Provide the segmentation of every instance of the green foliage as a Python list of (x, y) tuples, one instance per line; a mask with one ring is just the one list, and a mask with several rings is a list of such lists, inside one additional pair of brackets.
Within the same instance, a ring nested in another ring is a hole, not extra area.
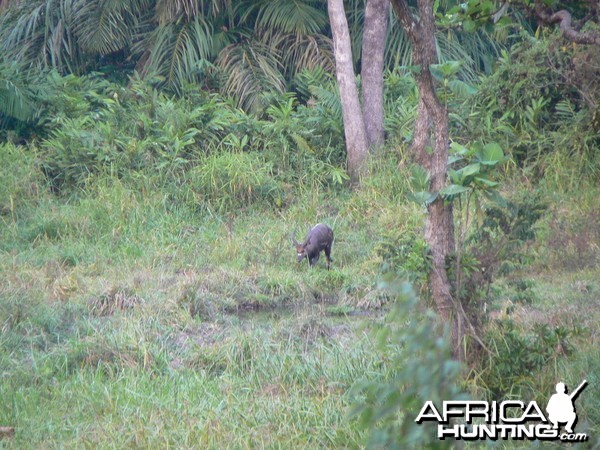
[[(124, 178), (142, 179), (147, 177), (160, 179), (162, 183), (180, 185), (186, 179), (198, 181), (202, 184), (197, 189), (182, 193), (183, 197), (201, 196), (191, 201), (214, 198), (229, 189), (240, 197), (233, 203), (230, 197), (218, 200), (224, 205), (242, 204), (246, 201), (262, 197), (279, 206), (284, 202), (280, 190), (282, 182), (291, 183), (301, 188), (308, 186), (343, 185), (349, 177), (341, 167), (344, 161), (342, 142), (336, 137), (338, 124), (332, 126), (332, 119), (322, 120), (330, 113), (324, 108), (298, 107), (293, 94), (271, 97), (263, 120), (248, 115), (220, 97), (191, 88), (186, 98), (176, 98), (165, 95), (137, 77), (133, 77), (128, 88), (106, 82), (97, 77), (63, 77), (51, 72), (47, 79), (49, 89), (44, 100), (46, 106), (39, 120), (39, 132), (47, 135), (41, 144), (42, 167), (55, 189), (68, 192), (85, 186), (103, 174)], [(253, 156), (259, 156), (263, 160), (259, 164)]]
[(39, 169), (36, 164), (36, 154), (23, 148), (8, 144), (0, 144), (0, 189), (0, 221), (7, 223), (14, 222), (20, 218), (27, 207), (37, 205), (41, 192), (45, 187)]
[(205, 67), (202, 66), (203, 61), (208, 61), (214, 50), (214, 46), (212, 38), (214, 31), (211, 23), (200, 17), (188, 22), (170, 22), (161, 24), (145, 35), (144, 39), (139, 42), (134, 49), (139, 54), (144, 54), (145, 59), (142, 74), (146, 76), (150, 74), (160, 76), (166, 85), (172, 87), (178, 92), (182, 94), (189, 83), (208, 81), (206, 75), (215, 70), (214, 65), (210, 64)]
[(435, 320), (431, 312), (413, 314), (419, 307), (419, 302), (409, 283), (400, 283), (394, 279), (388, 279), (381, 286), (397, 298), (396, 303), (378, 334), (378, 351), (382, 359), (390, 361), (390, 369), (382, 375), (382, 379), (371, 381), (359, 380), (352, 389), (353, 405), (350, 416), (357, 418), (359, 425), (370, 430), (366, 448), (387, 448), (391, 449), (420, 448), (433, 443), (442, 446), (451, 446), (450, 442), (436, 441), (435, 431), (425, 425), (416, 425), (414, 419), (426, 401), (430, 400), (436, 403), (446, 400), (459, 400), (465, 397), (459, 388), (458, 381), (460, 366), (457, 362), (451, 360), (448, 342), (434, 326)]
[(513, 279), (505, 279), (505, 283), (498, 286), (492, 285), (492, 295), (498, 297), (508, 300), (510, 303), (506, 311), (507, 315), (513, 312), (515, 305), (521, 304), (524, 305), (531, 305), (536, 303), (539, 299), (535, 289), (537, 284), (531, 279), (523, 279), (519, 278)]
[(413, 131), (413, 124), (417, 113), (418, 95), (414, 78), (403, 74), (402, 71), (396, 69), (385, 74), (384, 80), (385, 98), (385, 102), (384, 106), (385, 110), (384, 127), (390, 141), (408, 142), (412, 139)]
[(494, 352), (481, 374), (482, 384), (487, 391), (490, 399), (515, 398), (521, 398), (530, 397), (537, 394), (531, 387), (534, 383), (531, 375), (537, 373), (547, 367), (555, 367), (558, 359), (573, 352), (574, 348), (570, 341), (573, 333), (564, 327), (551, 327), (545, 324), (536, 326), (531, 333), (525, 333), (517, 328), (513, 322), (508, 321), (497, 322), (496, 327), (489, 332), (486, 337), (486, 345)]
[(199, 205), (207, 204), (217, 211), (226, 211), (250, 205), (260, 199), (266, 200), (267, 204), (281, 205), (283, 193), (280, 186), (273, 177), (272, 166), (261, 158), (259, 154), (251, 152), (243, 153), (223, 152), (219, 154), (210, 155), (202, 159), (200, 163), (186, 173), (184, 182), (189, 183), (190, 189), (194, 196), (193, 201)]
[(475, 223), (468, 223), (468, 213), (464, 210), (460, 225), (459, 234), (462, 238), (457, 246), (457, 252), (449, 259), (449, 277), (453, 282), (453, 286), (472, 322), (478, 325), (487, 322), (487, 307), (490, 301), (490, 291), (492, 284), (498, 276), (507, 275), (532, 263), (532, 256), (528, 250), (536, 237), (536, 225), (547, 209), (545, 201), (537, 195), (525, 191), (522, 195), (507, 199), (502, 199), (502, 203), (490, 203), (479, 209), (480, 214)]
[(467, 252), (472, 252), (482, 264), (483, 270), (487, 272), (489, 276), (497, 272), (504, 275), (530, 262), (530, 257), (524, 250), (528, 244), (534, 241), (536, 237), (536, 225), (548, 208), (547, 201), (537, 193), (524, 192), (511, 199), (507, 199), (503, 205), (490, 205), (485, 209), (483, 220), (477, 228), (466, 240)]
[(386, 273), (391, 271), (401, 277), (407, 278), (412, 283), (424, 285), (430, 266), (430, 259), (428, 246), (422, 237), (413, 233), (408, 233), (401, 231), (393, 230), (382, 234), (382, 238), (375, 248), (375, 251), (382, 261), (382, 272)]
[(589, 61), (598, 59), (598, 46), (578, 46), (566, 44), (558, 32), (553, 32), (541, 39), (526, 36), (509, 51), (504, 51), (492, 76), (482, 79), (477, 93), (466, 100), (456, 116), (452, 116), (457, 132), (468, 135), (471, 141), (497, 141), (521, 168), (534, 179), (546, 178), (562, 188), (575, 188), (581, 176), (597, 179), (599, 164), (594, 149), (598, 147), (600, 138), (597, 116), (597, 104), (600, 93), (600, 83)]
[(53, 68), (62, 73), (88, 74), (93, 71), (118, 72), (117, 77), (123, 80), (134, 68), (147, 77), (160, 76), (160, 85), (183, 94), (189, 83), (198, 83), (209, 89), (217, 89), (224, 95), (232, 95), (238, 104), (250, 110), (261, 110), (261, 96), (265, 91), (282, 92), (298, 70), (320, 66), (330, 70), (333, 66), (327, 27), (327, 15), (324, 6), (310, 1), (248, 2), (150, 2), (146, 0), (128, 0), (120, 2), (54, 0), (50, 2), (12, 2), (0, 11), (0, 52), (7, 61), (16, 62), (20, 67), (34, 70)]
[(451, 183), (438, 193), (447, 200), (452, 200), (462, 193), (467, 199), (467, 206), (472, 197), (477, 204), (480, 196), (498, 202), (502, 201), (496, 189), (500, 184), (492, 179), (493, 172), (500, 165), (508, 160), (504, 155), (501, 147), (497, 143), (493, 142), (483, 145), (476, 143), (470, 148), (453, 143), (451, 147), (454, 151), (449, 157), (449, 165), (460, 163), (460, 168), (454, 169), (449, 167), (448, 174)]
[[(407, 162), (418, 97), (406, 46), (387, 56), (403, 63), (385, 76), (386, 129), (390, 145), (369, 159), (369, 172), (359, 188), (347, 190), (341, 112), (332, 69), (329, 37), (322, 33), (324, 2), (130, 2), (11, 2), (0, 14), (0, 113), (7, 118), (0, 138), (28, 144), (24, 147), (0, 142), (0, 349), (1, 386), (0, 423), (17, 426), (14, 447), (309, 447), (330, 448), (434, 445), (434, 431), (415, 425), (412, 417), (426, 400), (457, 399), (458, 366), (450, 360), (445, 338), (407, 286), (386, 280), (387, 292), (373, 288), (380, 273), (422, 283), (429, 269), (427, 246), (420, 237), (426, 204), (438, 194), (453, 202), (464, 227), (457, 227), (462, 252), (448, 260), (453, 286), (469, 315), (487, 327), (480, 335), (491, 352), (474, 365), (473, 391), (484, 390), (493, 401), (522, 392), (540, 393), (551, 378), (597, 373), (596, 326), (598, 214), (596, 180), (598, 127), (595, 49), (567, 45), (554, 35), (529, 38), (501, 56), (495, 75), (476, 79), (498, 49), (478, 47), (450, 28), (438, 35), (442, 62), (433, 68), (452, 118), (451, 185), (440, 193), (430, 193), (428, 172)], [(335, 228), (332, 271), (297, 264), (288, 237), (295, 224), (326, 222)], [(515, 320), (542, 324), (531, 329), (502, 321), (497, 327), (484, 315), (499, 305)], [(581, 409), (581, 421), (597, 422), (597, 405), (591, 401)], [(379, 310), (397, 296), (394, 311), (379, 328)], [(352, 1), (354, 29), (359, 29), (364, 3)], [(511, 195), (514, 183), (515, 167), (528, 188)], [(378, 328), (380, 344), (375, 350), (366, 329)], [(562, 291), (555, 288), (559, 270), (569, 274)], [(557, 197), (566, 185), (578, 188), (576, 195)], [(570, 324), (585, 322), (581, 342)], [(59, 71), (27, 72), (24, 67), (55, 67)], [(342, 417), (350, 406), (360, 425)], [(411, 187), (418, 206), (404, 201)], [(90, 69), (98, 69), (122, 82), (113, 82)], [(507, 154), (516, 162), (502, 172)], [(501, 283), (493, 283), (498, 275), (511, 275)], [(134, 63), (144, 75), (131, 74)], [(494, 194), (501, 185), (504, 201)], [(225, 88), (232, 99), (215, 92)], [(72, 71), (89, 75), (60, 75)]]
[(32, 91), (32, 84), (28, 77), (21, 73), (18, 66), (14, 63), (9, 65), (0, 59), (0, 129), (4, 128), (10, 119), (15, 119), (21, 121), (28, 121), (35, 118), (37, 112), (34, 107), (33, 101), (34, 95)]

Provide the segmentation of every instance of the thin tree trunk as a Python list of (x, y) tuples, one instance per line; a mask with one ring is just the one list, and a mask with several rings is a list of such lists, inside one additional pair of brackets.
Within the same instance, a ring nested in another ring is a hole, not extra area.
[(358, 183), (364, 168), (368, 151), (368, 145), (362, 111), (359, 100), (352, 60), (351, 45), (347, 21), (343, 4), (343, 0), (328, 0), (328, 11), (333, 37), (336, 72), (341, 101), (348, 162), (348, 169), (352, 182)]
[[(449, 147), (448, 112), (438, 99), (433, 78), (429, 69), (431, 65), (437, 62), (433, 8), (433, 0), (417, 0), (419, 20), (414, 19), (405, 0), (392, 0), (392, 4), (403, 28), (411, 40), (413, 48), (413, 62), (421, 68), (416, 76), (419, 93), (419, 116), (415, 125), (413, 148), (417, 152), (416, 157), (427, 169), (430, 175), (430, 192), (439, 192), (446, 184), (448, 151)], [(446, 267), (446, 259), (455, 249), (453, 212), (451, 204), (439, 197), (428, 206), (428, 213), (426, 221), (425, 238), (430, 250), (432, 259), (429, 280), (430, 291), (441, 319), (446, 323), (450, 323), (452, 328), (451, 344), (454, 356), (461, 361), (465, 359), (464, 348), (462, 344), (464, 332), (462, 322), (463, 317), (462, 310), (456, 303), (452, 295), (451, 286)], [(424, 150), (431, 140), (433, 130), (433, 150), (430, 155)]]
[(384, 132), (384, 91), (383, 76), (385, 45), (387, 34), (389, 15), (389, 0), (368, 0), (365, 9), (364, 27), (361, 58), (361, 67), (363, 110), (363, 114), (368, 144), (371, 148), (383, 145), (385, 137)]

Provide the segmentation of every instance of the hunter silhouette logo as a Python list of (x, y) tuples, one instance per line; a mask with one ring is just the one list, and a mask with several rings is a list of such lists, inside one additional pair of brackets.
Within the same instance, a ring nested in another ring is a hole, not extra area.
[(566, 392), (566, 387), (564, 383), (560, 382), (556, 385), (556, 393), (552, 395), (548, 403), (546, 410), (548, 413), (548, 418), (553, 425), (553, 429), (559, 429), (559, 423), (566, 423), (565, 432), (572, 434), (573, 432), (573, 428), (577, 420), (577, 417), (574, 405), (575, 399), (587, 384), (587, 380), (584, 380), (569, 396)]
[[(556, 386), (556, 392), (550, 398), (546, 407), (547, 416), (534, 400), (528, 403), (519, 400), (493, 401), (443, 401), (440, 409), (431, 401), (426, 401), (415, 420), (416, 423), (431, 422), (437, 423), (437, 437), (441, 440), (452, 438), (459, 440), (501, 440), (558, 440), (568, 442), (580, 442), (588, 440), (587, 434), (573, 432), (577, 419), (574, 403), (587, 384), (585, 379), (572, 393), (568, 394), (564, 382), (559, 382)], [(565, 424), (564, 430), (561, 434), (560, 424)]]

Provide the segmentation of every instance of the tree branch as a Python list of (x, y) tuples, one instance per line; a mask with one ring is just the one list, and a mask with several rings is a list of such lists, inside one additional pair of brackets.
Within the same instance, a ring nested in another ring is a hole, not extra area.
[(553, 13), (545, 8), (540, 1), (536, 2), (535, 12), (536, 16), (544, 23), (549, 25), (558, 23), (564, 37), (575, 43), (582, 44), (600, 45), (600, 35), (594, 32), (580, 32), (573, 28), (572, 23), (572, 15), (566, 10), (561, 10)]

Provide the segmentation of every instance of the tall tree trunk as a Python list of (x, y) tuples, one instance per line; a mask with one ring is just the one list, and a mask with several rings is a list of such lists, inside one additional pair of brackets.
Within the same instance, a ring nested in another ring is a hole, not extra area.
[(417, 115), (414, 126), (414, 132), (411, 147), (411, 151), (416, 162), (421, 165), (429, 171), (430, 167), (430, 156), (428, 153), (428, 147), (432, 147), (431, 136), (430, 129), (431, 131), (433, 125), (431, 115), (427, 107), (424, 99), (420, 97), (419, 99)]
[(362, 111), (359, 100), (352, 60), (351, 45), (347, 21), (343, 4), (343, 0), (328, 0), (328, 11), (333, 37), (336, 72), (341, 101), (348, 162), (348, 169), (352, 182), (357, 183), (363, 171), (368, 151), (368, 145)]
[(389, 15), (389, 0), (368, 0), (365, 9), (364, 27), (361, 58), (361, 67), (363, 110), (366, 134), (369, 147), (376, 147), (384, 144), (384, 93), (383, 76), (385, 45), (387, 34)]
[[(418, 152), (416, 156), (426, 167), (430, 175), (430, 192), (439, 192), (446, 184), (448, 152), (449, 146), (448, 113), (437, 97), (434, 80), (429, 69), (431, 65), (437, 62), (433, 0), (418, 0), (418, 21), (411, 13), (405, 0), (392, 0), (392, 4), (400, 22), (412, 43), (414, 64), (420, 66), (420, 71), (416, 76), (419, 93), (419, 115), (415, 128), (413, 147)], [(453, 213), (451, 204), (439, 197), (428, 206), (428, 213), (426, 221), (425, 237), (431, 252), (432, 262), (429, 278), (430, 291), (441, 319), (452, 326), (451, 344), (454, 356), (461, 361), (465, 359), (463, 342), (462, 310), (453, 297), (446, 267), (446, 257), (455, 250)], [(425, 147), (431, 140), (433, 130), (433, 151), (430, 155), (425, 152)]]

